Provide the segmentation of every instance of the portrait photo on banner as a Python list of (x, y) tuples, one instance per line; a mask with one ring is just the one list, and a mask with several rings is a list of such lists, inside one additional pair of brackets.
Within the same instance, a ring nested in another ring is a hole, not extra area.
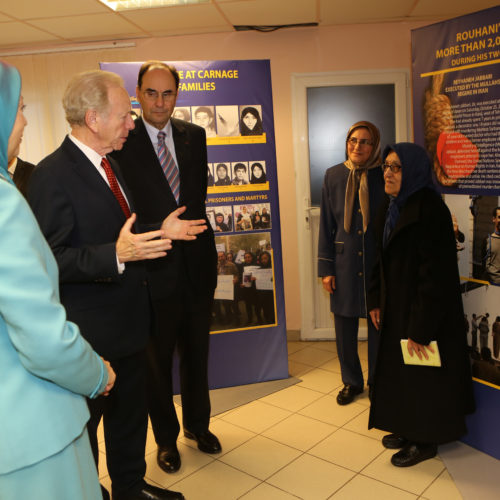
[(261, 135), (264, 133), (262, 117), (262, 105), (239, 105), (240, 125), (240, 134), (243, 136), (248, 136)]
[(230, 163), (223, 162), (213, 163), (214, 175), (214, 186), (228, 186), (232, 184), (231, 177), (231, 167)]
[(221, 105), (216, 107), (216, 122), (217, 132), (218, 136), (224, 137), (239, 136), (239, 111), (237, 105)]
[(215, 125), (214, 106), (197, 106), (192, 108), (193, 123), (205, 129), (207, 139), (217, 136)]
[(179, 119), (187, 122), (191, 122), (191, 111), (190, 107), (176, 107), (173, 112), (172, 115), (173, 118)]

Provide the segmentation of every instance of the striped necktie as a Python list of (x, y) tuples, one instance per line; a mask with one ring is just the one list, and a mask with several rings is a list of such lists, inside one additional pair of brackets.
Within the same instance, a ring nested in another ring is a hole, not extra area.
[(179, 170), (171, 153), (166, 145), (165, 140), (166, 134), (161, 130), (158, 134), (158, 156), (161, 166), (166, 177), (172, 192), (176, 200), (179, 205), (180, 181)]
[(131, 213), (127, 202), (121, 190), (115, 175), (107, 158), (103, 157), (101, 161), (101, 165), (105, 172), (111, 189), (121, 208), (127, 219), (130, 217)]

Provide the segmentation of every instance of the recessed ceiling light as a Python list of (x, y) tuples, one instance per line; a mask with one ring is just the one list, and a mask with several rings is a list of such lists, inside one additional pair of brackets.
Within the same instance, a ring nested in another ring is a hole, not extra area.
[(211, 0), (98, 0), (115, 11), (130, 10), (137, 10), (142, 9), (184, 5), (193, 4), (209, 3)]

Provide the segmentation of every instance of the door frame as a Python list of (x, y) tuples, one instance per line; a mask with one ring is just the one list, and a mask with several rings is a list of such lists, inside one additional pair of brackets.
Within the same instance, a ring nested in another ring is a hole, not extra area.
[(344, 72), (331, 72), (292, 74), (292, 116), (295, 172), (296, 180), (296, 196), (299, 261), (299, 272), (301, 296), (301, 340), (307, 340), (332, 338), (333, 321), (332, 328), (315, 328), (315, 317), (313, 288), (317, 283), (316, 256), (313, 255), (313, 248), (311, 242), (310, 217), (311, 213), (310, 192), (307, 97), (307, 89), (313, 87), (388, 84), (395, 84), (395, 134), (397, 142), (406, 141), (410, 135), (411, 128), (410, 96), (410, 74), (408, 68), (383, 70)]

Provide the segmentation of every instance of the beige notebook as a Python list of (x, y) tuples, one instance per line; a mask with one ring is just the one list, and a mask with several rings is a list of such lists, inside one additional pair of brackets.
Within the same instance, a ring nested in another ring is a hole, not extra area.
[(408, 365), (428, 366), (441, 367), (441, 361), (438, 346), (436, 341), (432, 341), (429, 345), (434, 349), (434, 353), (432, 353), (426, 349), (426, 352), (428, 356), (427, 360), (422, 354), (422, 359), (420, 359), (415, 352), (410, 357), (407, 346), (408, 339), (401, 339), (401, 346), (404, 362), (404, 363)]

